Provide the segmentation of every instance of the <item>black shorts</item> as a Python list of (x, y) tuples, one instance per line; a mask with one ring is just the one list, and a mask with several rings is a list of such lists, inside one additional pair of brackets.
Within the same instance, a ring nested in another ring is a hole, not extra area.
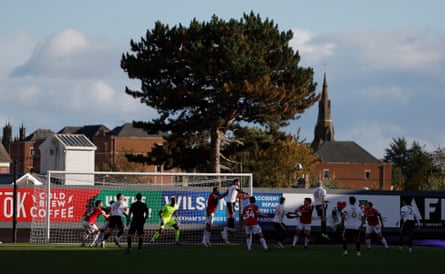
[(226, 205), (227, 211), (230, 215), (234, 214), (234, 211), (236, 202), (227, 202)]
[(412, 233), (414, 231), (415, 223), (413, 220), (408, 220), (404, 222), (403, 222), (401, 226), (400, 231), (401, 235), (403, 233)]
[(317, 216), (321, 217), (322, 216), (326, 216), (326, 210), (323, 205), (317, 205), (314, 207), (317, 213)]
[(286, 226), (282, 223), (273, 222), (273, 224), (275, 231), (280, 232), (285, 232), (287, 231)]
[(114, 229), (112, 228), (117, 228), (121, 229), (122, 227), (122, 230), (124, 226), (122, 221), (122, 217), (120, 216), (111, 216), (110, 219), (109, 224), (109, 228)]
[(137, 232), (138, 235), (143, 235), (144, 233), (144, 226), (145, 220), (143, 221), (135, 221), (131, 222), (130, 227), (128, 231), (128, 234), (132, 235), (133, 233), (134, 235), (137, 230)]
[(360, 230), (358, 229), (345, 229), (343, 233), (343, 237), (347, 239), (348, 240), (355, 240), (360, 238)]

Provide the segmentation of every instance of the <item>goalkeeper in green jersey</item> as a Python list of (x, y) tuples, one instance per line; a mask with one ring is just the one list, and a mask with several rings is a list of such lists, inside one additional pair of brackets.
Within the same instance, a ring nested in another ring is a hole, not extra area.
[(159, 230), (155, 232), (150, 241), (150, 243), (154, 243), (160, 236), (165, 228), (168, 227), (173, 227), (175, 230), (175, 243), (179, 245), (179, 238), (180, 232), (178, 224), (176, 220), (177, 215), (177, 211), (179, 207), (176, 203), (176, 198), (171, 196), (170, 203), (165, 205), (159, 213), (159, 216), (161, 220)]

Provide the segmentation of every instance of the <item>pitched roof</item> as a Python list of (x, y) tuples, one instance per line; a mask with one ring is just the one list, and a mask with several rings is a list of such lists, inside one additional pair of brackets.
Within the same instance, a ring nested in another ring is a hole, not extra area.
[(115, 136), (128, 137), (145, 137), (162, 136), (159, 134), (154, 135), (152, 134), (148, 134), (147, 132), (140, 128), (135, 128), (132, 123), (126, 123), (121, 126), (119, 126), (115, 128), (111, 131), (111, 135)]
[(54, 135), (54, 133), (52, 130), (48, 129), (37, 129), (30, 135), (25, 138), (25, 141), (42, 141), (46, 139), (48, 137)]
[(319, 149), (314, 153), (320, 157), (323, 162), (356, 163), (380, 163), (380, 161), (356, 143), (352, 141), (327, 141), (323, 142)]
[(88, 125), (80, 127), (73, 126), (69, 126), (65, 127), (58, 132), (58, 134), (83, 134), (89, 138), (92, 139), (90, 138), (108, 133), (111, 130), (104, 125), (100, 124), (98, 125)]
[(66, 147), (77, 147), (88, 148), (96, 148), (96, 147), (85, 135), (81, 134), (57, 134), (53, 136), (58, 140)]
[(110, 131), (109, 128), (104, 125), (100, 124), (101, 125), (87, 125), (80, 128), (76, 133), (77, 134), (83, 134), (89, 138), (94, 138), (92, 137), (103, 135), (109, 132)]
[(56, 133), (60, 134), (74, 134), (82, 127), (72, 126), (68, 126), (63, 128)]
[(1, 142), (0, 143), (0, 162), (6, 163), (5, 162), (11, 163), (10, 162), (12, 161), (10, 157), (10, 156)]

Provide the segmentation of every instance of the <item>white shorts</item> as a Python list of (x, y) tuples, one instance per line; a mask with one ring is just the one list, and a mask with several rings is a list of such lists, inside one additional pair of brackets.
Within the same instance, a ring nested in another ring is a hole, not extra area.
[(93, 233), (97, 231), (98, 231), (98, 226), (97, 228), (96, 224), (91, 224), (86, 221), (82, 221), (82, 224), (86, 231), (90, 232), (88, 233)]
[(377, 224), (379, 225), (373, 226), (367, 225), (366, 228), (366, 232), (364, 233), (368, 234), (372, 234), (370, 233), (375, 232), (377, 234), (381, 233), (381, 224)]
[(209, 214), (211, 215), (206, 215), (205, 223), (208, 224), (212, 225), (213, 223), (214, 217), (214, 213)]
[(297, 230), (304, 231), (311, 231), (311, 224), (303, 224), (299, 222), (298, 223), (296, 227)]
[(262, 229), (261, 229), (260, 225), (256, 224), (258, 225), (245, 226), (245, 229), (246, 235), (255, 234), (257, 234), (262, 233)]

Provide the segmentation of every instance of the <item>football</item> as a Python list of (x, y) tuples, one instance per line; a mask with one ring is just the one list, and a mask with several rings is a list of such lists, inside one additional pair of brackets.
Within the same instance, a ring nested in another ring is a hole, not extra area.
[(297, 163), (295, 166), (295, 170), (298, 171), (302, 169), (302, 164), (301, 163)]
[(249, 194), (240, 193), (236, 196), (241, 200), (245, 200), (249, 198)]

